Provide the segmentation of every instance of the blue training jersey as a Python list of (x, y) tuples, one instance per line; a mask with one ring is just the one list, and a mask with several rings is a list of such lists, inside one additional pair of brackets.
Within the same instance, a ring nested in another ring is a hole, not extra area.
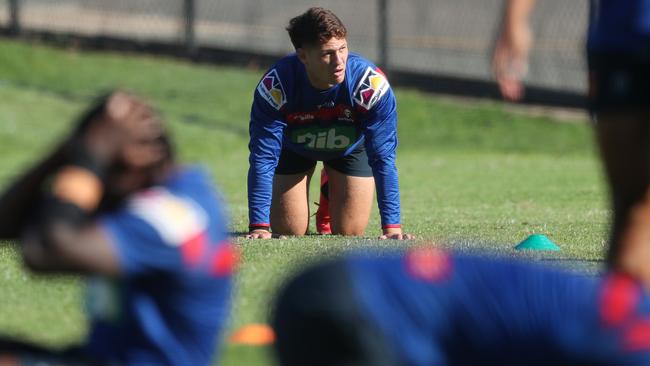
[(380, 69), (359, 55), (349, 53), (344, 82), (326, 90), (318, 90), (310, 84), (304, 66), (295, 54), (285, 57), (275, 64), (263, 77), (255, 91), (250, 123), (250, 149), (248, 181), (249, 221), (250, 225), (268, 225), (274, 172), (282, 149), (286, 148), (313, 160), (328, 160), (348, 155), (361, 144), (365, 145), (375, 181), (382, 226), (400, 225), (400, 207), (398, 177), (395, 162), (397, 143), (397, 117), (395, 97), (387, 80)]
[(641, 51), (650, 52), (650, 0), (591, 0), (591, 19), (588, 36), (588, 50), (594, 52), (608, 51), (623, 52), (637, 52)]
[(182, 168), (170, 177), (165, 184), (147, 189), (136, 194), (119, 210), (106, 215), (100, 219), (119, 258), (123, 275), (116, 279), (92, 279), (88, 286), (88, 308), (91, 324), (90, 338), (86, 348), (89, 354), (111, 364), (130, 365), (209, 365), (214, 356), (218, 338), (228, 316), (231, 293), (231, 279), (236, 257), (232, 245), (228, 243), (226, 220), (219, 201), (207, 175), (199, 168)]
[(539, 267), (530, 264), (484, 258), (451, 255), (437, 249), (419, 249), (406, 253), (385, 256), (359, 255), (347, 258), (347, 265), (362, 312), (383, 334), (402, 365), (434, 365), (439, 366), (462, 365), (536, 366), (549, 365), (650, 365), (650, 299), (639, 284), (626, 277), (613, 275), (604, 279), (590, 278)]

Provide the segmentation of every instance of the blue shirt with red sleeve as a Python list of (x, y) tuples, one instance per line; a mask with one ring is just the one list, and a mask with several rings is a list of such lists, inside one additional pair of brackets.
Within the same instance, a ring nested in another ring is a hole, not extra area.
[(400, 225), (400, 204), (398, 178), (395, 157), (397, 145), (397, 123), (396, 100), (387, 80), (379, 68), (357, 54), (350, 53), (347, 62), (345, 78), (343, 82), (326, 90), (318, 90), (311, 85), (304, 66), (294, 53), (278, 61), (262, 78), (255, 91), (251, 113), (250, 128), (248, 188), (249, 222), (252, 226), (268, 226), (271, 201), (273, 176), (282, 149), (286, 148), (307, 158), (324, 161), (348, 155), (361, 144), (365, 145), (375, 181), (382, 226)]
[(91, 325), (90, 335), (86, 350), (91, 356), (109, 364), (130, 365), (209, 365), (215, 355), (220, 333), (223, 329), (229, 313), (233, 271), (236, 260), (234, 249), (227, 239), (227, 222), (220, 202), (206, 174), (198, 168), (180, 168), (164, 184), (144, 190), (132, 196), (121, 209), (104, 215), (100, 220), (118, 256), (123, 275), (115, 279), (99, 278), (91, 280), (88, 286), (88, 309)]
[(588, 277), (511, 261), (452, 254), (436, 249), (428, 248), (382, 256), (363, 254), (346, 257), (346, 264), (361, 313), (379, 329), (402, 365), (497, 365), (501, 366), (586, 365), (636, 366), (650, 365), (650, 297), (640, 284), (623, 275), (610, 274), (602, 278)]
[(650, 0), (591, 0), (591, 19), (588, 37), (588, 50), (594, 52), (650, 52)]

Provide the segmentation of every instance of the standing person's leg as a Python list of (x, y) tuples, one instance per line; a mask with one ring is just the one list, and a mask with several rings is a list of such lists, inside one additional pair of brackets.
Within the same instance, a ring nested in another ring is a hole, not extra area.
[(611, 266), (629, 273), (650, 286), (650, 89), (650, 57), (644, 54), (604, 53), (593, 52), (589, 55), (590, 71), (590, 99), (596, 120), (595, 129), (610, 192), (612, 215), (608, 261)]
[(329, 196), (329, 210), (331, 218), (331, 228), (333, 234), (344, 235), (363, 235), (368, 224), (369, 218), (371, 212), (375, 189), (375, 184), (371, 169), (368, 163), (368, 158), (364, 147), (360, 147), (345, 157), (325, 162), (325, 168), (328, 174)]
[(613, 210), (610, 244), (608, 259), (611, 265), (624, 270), (640, 278), (646, 283), (650, 283), (650, 200), (648, 195), (650, 191), (650, 111), (638, 111), (599, 113), (596, 128), (596, 134), (609, 185), (611, 198), (611, 206)]

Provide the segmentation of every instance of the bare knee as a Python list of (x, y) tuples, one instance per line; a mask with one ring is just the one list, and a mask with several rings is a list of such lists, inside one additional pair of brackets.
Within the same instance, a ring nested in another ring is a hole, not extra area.
[(361, 226), (341, 225), (335, 225), (333, 222), (332, 229), (332, 233), (336, 235), (351, 236), (363, 236), (365, 232), (366, 225)]
[(333, 234), (349, 236), (363, 236), (368, 223), (371, 210), (374, 193), (374, 179), (370, 177), (360, 177), (348, 176), (332, 169), (328, 170), (329, 180), (329, 186), (331, 225)]
[(301, 236), (306, 234), (309, 226), (309, 212), (305, 198), (305, 201), (303, 205), (272, 204), (271, 215), (270, 220), (271, 228), (274, 234), (284, 235)]
[(286, 222), (278, 223), (274, 223), (272, 219), (271, 226), (273, 234), (284, 235), (299, 236), (303, 236), (307, 233), (308, 227), (308, 222), (304, 224), (300, 223), (290, 223)]
[(351, 231), (353, 230), (343, 231), (338, 232), (334, 230), (331, 232), (335, 235), (350, 236), (363, 236), (364, 234), (364, 230), (357, 230)]

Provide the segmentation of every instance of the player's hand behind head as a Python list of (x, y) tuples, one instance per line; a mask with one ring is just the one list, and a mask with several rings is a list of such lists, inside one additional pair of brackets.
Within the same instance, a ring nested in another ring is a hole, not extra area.
[(158, 115), (151, 107), (135, 96), (122, 91), (116, 91), (107, 96), (99, 113), (92, 118), (81, 132), (80, 140), (84, 145), (87, 152), (99, 163), (105, 166), (109, 166), (117, 163), (132, 169), (144, 168), (160, 161), (165, 157), (167, 145), (161, 142), (165, 135), (164, 128)]

